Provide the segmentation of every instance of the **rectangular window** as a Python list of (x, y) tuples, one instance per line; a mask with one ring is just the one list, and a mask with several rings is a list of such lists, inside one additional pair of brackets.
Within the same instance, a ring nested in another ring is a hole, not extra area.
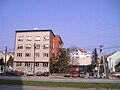
[(48, 57), (49, 56), (48, 53), (43, 53), (43, 57)]
[(30, 62), (25, 62), (25, 66), (30, 66)]
[(35, 47), (35, 49), (40, 49), (40, 45), (38, 44), (36, 44)]
[(19, 45), (18, 44), (17, 49), (23, 49), (23, 45)]
[(75, 54), (78, 55), (78, 53)]
[(25, 53), (25, 57), (30, 57), (31, 55), (31, 53)]
[(35, 57), (40, 57), (40, 54), (39, 53), (35, 53)]
[(43, 49), (48, 49), (49, 47), (48, 43), (47, 45), (46, 43), (43, 47)]
[(32, 41), (32, 37), (31, 36), (27, 36), (26, 41)]
[(16, 62), (16, 66), (22, 66), (22, 62)]
[(23, 41), (23, 36), (18, 36), (18, 41)]
[(48, 67), (48, 63), (43, 63), (43, 67)]
[(35, 66), (38, 67), (39, 67), (39, 62), (35, 62)]
[(49, 40), (49, 36), (45, 36), (44, 39), (45, 40)]
[(31, 49), (31, 45), (29, 44), (27, 44), (26, 47), (26, 49)]
[(22, 57), (22, 53), (17, 53), (17, 57)]
[(40, 36), (35, 36), (35, 41), (40, 41)]

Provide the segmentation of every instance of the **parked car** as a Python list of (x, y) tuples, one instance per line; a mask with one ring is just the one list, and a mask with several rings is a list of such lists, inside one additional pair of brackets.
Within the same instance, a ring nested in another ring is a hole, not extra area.
[(81, 78), (85, 78), (85, 73), (84, 72), (80, 72), (78, 76)]
[(72, 75), (70, 74), (72, 73), (68, 72), (66, 73), (65, 73), (64, 77), (70, 77)]
[(29, 71), (27, 72), (27, 76), (33, 76), (34, 75), (33, 72)]
[(105, 78), (106, 77), (105, 74), (101, 74), (100, 73), (99, 78)]
[[(15, 70), (11, 72), (14, 73), (12, 74), (19, 76), (24, 75), (24, 72), (22, 71)], [(10, 72), (9, 71), (9, 73), (10, 73)]]
[(74, 72), (70, 75), (73, 77), (78, 77), (78, 73), (76, 72)]
[(115, 72), (111, 73), (111, 76), (114, 77), (120, 77), (120, 72)]
[(44, 72), (44, 76), (49, 76), (49, 72)]
[(42, 72), (38, 72), (37, 71), (36, 76), (43, 76), (45, 74)]
[(98, 74), (100, 75), (95, 74), (93, 75), (91, 75), (87, 78), (105, 78), (105, 75), (103, 74)]

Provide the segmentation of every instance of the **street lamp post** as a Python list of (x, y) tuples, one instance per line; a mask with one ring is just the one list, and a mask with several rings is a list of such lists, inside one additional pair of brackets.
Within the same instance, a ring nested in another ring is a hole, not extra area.
[(109, 79), (109, 69), (108, 64), (108, 60), (106, 60), (106, 79)]
[(33, 68), (33, 73), (35, 76), (35, 47), (36, 47), (34, 42), (34, 61), (33, 65), (34, 63)]

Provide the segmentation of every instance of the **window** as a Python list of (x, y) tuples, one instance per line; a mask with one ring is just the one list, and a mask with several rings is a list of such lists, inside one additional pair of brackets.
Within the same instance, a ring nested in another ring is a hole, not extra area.
[(23, 45), (19, 45), (18, 44), (17, 49), (23, 49)]
[(22, 62), (16, 62), (16, 66), (22, 66)]
[(40, 36), (35, 36), (35, 41), (40, 41)]
[(48, 63), (43, 63), (43, 67), (48, 67)]
[(48, 53), (43, 53), (43, 57), (48, 57)]
[(35, 62), (35, 66), (38, 67), (39, 67), (39, 62)]
[(30, 66), (30, 62), (25, 62), (25, 66)]
[(26, 47), (26, 49), (31, 49), (31, 45), (29, 44), (27, 44)]
[(23, 36), (18, 36), (18, 41), (23, 41)]
[(78, 55), (78, 53), (75, 54)]
[(22, 57), (22, 53), (17, 53), (17, 57)]
[(44, 39), (45, 40), (49, 40), (49, 36), (45, 36)]
[(77, 50), (76, 50), (77, 52), (79, 51)]
[(25, 57), (30, 57), (31, 55), (31, 53), (25, 53)]
[(75, 57), (78, 58), (80, 57)]
[(38, 44), (36, 44), (35, 47), (35, 49), (40, 49), (40, 45)]
[(83, 54), (86, 55), (87, 55), (87, 53)]
[(39, 66), (42, 67), (43, 65), (43, 63), (39, 63)]
[(27, 36), (26, 41), (32, 41), (32, 37), (31, 36)]
[(49, 48), (49, 45), (47, 44), (46, 43), (43, 47), (43, 49), (45, 49)]
[(39, 53), (35, 53), (35, 57), (40, 57), (40, 54)]

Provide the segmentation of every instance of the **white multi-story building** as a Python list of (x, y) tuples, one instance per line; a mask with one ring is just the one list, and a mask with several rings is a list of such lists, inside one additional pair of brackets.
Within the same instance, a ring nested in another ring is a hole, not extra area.
[(78, 67), (80, 69), (87, 69), (87, 66), (91, 65), (91, 61), (92, 61), (90, 52), (87, 52), (86, 50), (78, 48), (77, 48), (72, 52), (70, 53), (71, 61), (70, 60), (70, 65), (72, 65)]

